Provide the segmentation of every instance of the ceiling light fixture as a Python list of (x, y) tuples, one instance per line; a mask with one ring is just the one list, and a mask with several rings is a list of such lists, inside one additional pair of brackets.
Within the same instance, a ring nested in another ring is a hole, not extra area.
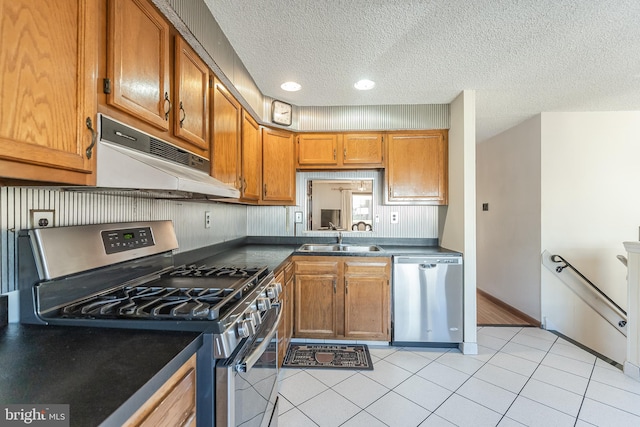
[(375, 82), (372, 81), (367, 79), (364, 79), (359, 81), (354, 84), (354, 87), (359, 90), (368, 90), (372, 89), (375, 85)]
[(297, 91), (301, 89), (301, 85), (295, 82), (291, 81), (290, 81), (282, 84), (281, 87), (283, 90), (293, 92)]

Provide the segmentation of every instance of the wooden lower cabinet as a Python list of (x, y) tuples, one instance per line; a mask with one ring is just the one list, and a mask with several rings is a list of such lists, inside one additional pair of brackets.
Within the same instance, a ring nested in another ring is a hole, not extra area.
[(317, 257), (299, 257), (295, 259), (294, 318), (294, 336), (298, 338), (378, 340), (385, 341), (390, 340), (390, 288), (389, 284), (390, 272), (390, 262), (389, 258), (353, 257)]
[(165, 384), (150, 398), (124, 423), (122, 427), (196, 427), (196, 355), (194, 354), (188, 361), (177, 370)]
[(283, 312), (281, 321), (278, 328), (278, 366), (282, 366), (287, 351), (292, 337), (293, 325), (293, 263), (288, 262), (283, 269), (276, 274), (276, 281), (281, 283), (283, 288), (279, 298)]

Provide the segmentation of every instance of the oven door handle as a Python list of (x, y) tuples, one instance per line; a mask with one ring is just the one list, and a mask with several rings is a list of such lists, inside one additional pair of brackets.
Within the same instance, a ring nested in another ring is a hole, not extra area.
[(248, 372), (255, 364), (266, 350), (272, 340), (276, 334), (278, 330), (278, 326), (280, 322), (282, 317), (283, 311), (281, 306), (279, 306), (278, 313), (276, 320), (274, 323), (272, 331), (267, 335), (256, 349), (245, 358), (243, 362), (238, 363), (236, 366), (236, 371), (241, 372)]

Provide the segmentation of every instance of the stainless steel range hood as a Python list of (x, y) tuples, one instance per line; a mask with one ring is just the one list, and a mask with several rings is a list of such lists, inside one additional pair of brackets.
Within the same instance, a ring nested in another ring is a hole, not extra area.
[(97, 178), (96, 186), (105, 189), (133, 190), (148, 191), (169, 197), (220, 199), (221, 198), (239, 198), (240, 194), (238, 190), (210, 176), (208, 172), (210, 167), (210, 161), (195, 155), (103, 115), (99, 113), (99, 138), (97, 152)]

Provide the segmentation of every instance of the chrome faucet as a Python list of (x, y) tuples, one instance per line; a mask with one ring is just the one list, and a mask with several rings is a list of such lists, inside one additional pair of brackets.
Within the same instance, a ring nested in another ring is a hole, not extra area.
[(342, 233), (340, 230), (338, 233), (338, 244), (341, 245), (342, 243)]

